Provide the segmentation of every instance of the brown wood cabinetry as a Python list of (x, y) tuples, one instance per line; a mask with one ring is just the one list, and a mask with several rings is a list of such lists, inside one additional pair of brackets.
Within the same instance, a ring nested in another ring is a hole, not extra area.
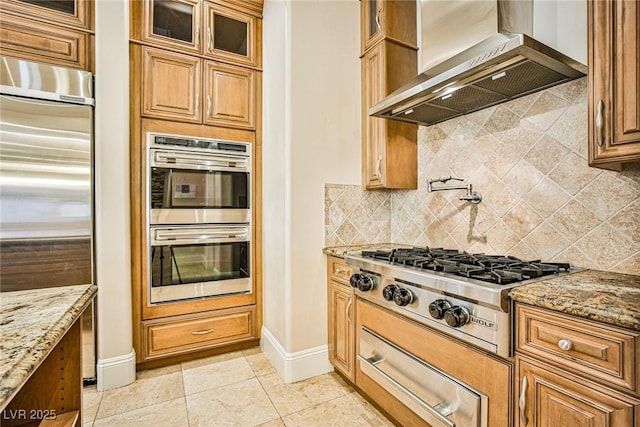
[(256, 70), (210, 61), (204, 61), (200, 58), (155, 48), (141, 47), (142, 61), (142, 116), (163, 119), (237, 128), (255, 129), (256, 101)]
[(344, 264), (344, 260), (334, 257), (328, 257), (328, 319), (329, 353), (330, 362), (344, 375), (352, 381), (356, 381), (354, 368), (355, 360), (355, 297), (352, 287), (347, 284), (350, 276), (350, 268)]
[(133, 38), (143, 42), (165, 48), (207, 57), (225, 62), (256, 68), (261, 68), (261, 25), (260, 12), (249, 2), (241, 6), (238, 2), (230, 3), (222, 1), (186, 0), (146, 0), (132, 3), (132, 16), (131, 33)]
[(91, 71), (93, 67), (92, 52), (93, 2), (86, 0), (70, 0), (53, 2), (30, 0), (0, 0), (0, 50), (2, 54), (50, 64), (83, 69)]
[(193, 122), (197, 123), (201, 122), (200, 96), (201, 90), (201, 62), (199, 58), (153, 48), (142, 47), (142, 67), (143, 71), (142, 78), (142, 115), (145, 116)]
[(640, 333), (635, 332), (525, 305), (516, 304), (517, 335), (516, 340), (517, 390), (516, 411), (519, 415), (519, 427), (557, 426), (624, 427), (638, 426), (640, 421), (640, 403), (638, 391), (638, 345), (640, 341)]
[(385, 38), (413, 47), (416, 45), (416, 20), (417, 12), (415, 2), (400, 1), (394, 0), (362, 0), (361, 5), (361, 50), (364, 52), (381, 40)]
[[(261, 2), (246, 0), (145, 0), (131, 2), (130, 46), (131, 127), (131, 216), (133, 264), (132, 269), (134, 340), (139, 370), (179, 361), (254, 345), (259, 341), (261, 322), (261, 135), (260, 105), (261, 89)], [(148, 187), (147, 132), (244, 142), (251, 144), (252, 156), (251, 246), (252, 288), (248, 293), (152, 304), (149, 299), (147, 266), (150, 249), (147, 230), (149, 226), (148, 209), (145, 195)]]
[(172, 356), (201, 349), (207, 349), (217, 346), (255, 339), (255, 306), (215, 311), (193, 315), (179, 316), (148, 321), (143, 322), (144, 334), (144, 340), (146, 344), (145, 360), (151, 360), (160, 357)]
[(589, 166), (609, 168), (619, 168), (620, 163), (640, 160), (640, 80), (640, 3), (636, 0), (621, 0), (603, 1), (589, 0), (588, 11), (589, 113)]
[[(376, 104), (389, 94), (407, 82), (417, 74), (417, 57), (415, 43), (415, 4), (411, 2), (399, 2), (379, 0), (373, 1), (361, 1), (361, 29), (364, 51), (361, 58), (362, 108), (362, 163), (363, 185), (366, 189), (388, 188), (405, 189), (417, 189), (417, 125), (370, 117), (368, 113), (369, 108)], [(403, 34), (399, 28), (413, 28), (413, 33)], [(406, 40), (399, 42), (391, 35), (403, 36)], [(371, 9), (378, 7), (381, 12), (372, 15)], [(372, 28), (377, 29), (380, 22), (380, 29), (372, 35)]]

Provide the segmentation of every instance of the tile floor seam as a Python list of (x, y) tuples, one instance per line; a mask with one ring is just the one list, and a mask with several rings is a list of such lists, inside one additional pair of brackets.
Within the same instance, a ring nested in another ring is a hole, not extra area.
[(189, 413), (189, 407), (187, 403), (187, 397), (185, 383), (185, 379), (184, 372), (183, 363), (180, 363), (180, 369), (182, 378), (183, 396), (184, 402), (185, 404), (185, 408), (187, 416), (187, 427), (191, 427)]
[(278, 415), (278, 419), (282, 420), (283, 424), (286, 426), (283, 419), (283, 415), (280, 414), (280, 412), (276, 406), (274, 402), (264, 386), (259, 377), (256, 377), (258, 383), (264, 392), (267, 397), (267, 398), (275, 410)]

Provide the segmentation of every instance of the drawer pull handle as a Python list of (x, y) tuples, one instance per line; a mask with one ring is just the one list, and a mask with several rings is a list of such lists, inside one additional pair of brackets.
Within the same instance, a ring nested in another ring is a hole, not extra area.
[(568, 351), (572, 349), (573, 348), (573, 344), (571, 340), (567, 339), (560, 339), (557, 344), (560, 349), (566, 351)]
[(213, 328), (211, 328), (209, 329), (197, 331), (192, 331), (191, 334), (194, 335), (205, 335), (213, 332), (216, 330)]
[(528, 419), (526, 415), (526, 393), (528, 385), (528, 381), (526, 376), (523, 376), (521, 383), (521, 388), (520, 392), (519, 401), (520, 416), (522, 427), (526, 427), (528, 423)]
[(340, 268), (336, 268), (335, 273), (340, 274), (344, 271), (345, 270), (343, 270)]
[(604, 126), (603, 109), (604, 111), (604, 103), (602, 99), (600, 99), (597, 106), (597, 113), (595, 122), (597, 134), (597, 143), (599, 147), (603, 147), (605, 138), (603, 130)]

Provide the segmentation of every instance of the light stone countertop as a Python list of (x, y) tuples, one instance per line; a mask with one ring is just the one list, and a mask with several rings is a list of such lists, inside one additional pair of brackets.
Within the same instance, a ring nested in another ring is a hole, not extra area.
[(640, 275), (633, 275), (591, 270), (584, 270), (567, 275), (550, 278), (514, 288), (509, 292), (509, 297), (515, 301), (610, 324), (640, 331)]
[(388, 243), (378, 243), (376, 244), (348, 245), (344, 246), (339, 246), (327, 247), (323, 248), (323, 253), (327, 255), (342, 258), (349, 252), (359, 252), (363, 250), (390, 250), (394, 248), (408, 247), (408, 248), (412, 247), (411, 245)]
[(0, 293), (0, 410), (4, 409), (13, 397), (54, 348), (93, 298), (97, 291), (95, 284), (70, 286)]

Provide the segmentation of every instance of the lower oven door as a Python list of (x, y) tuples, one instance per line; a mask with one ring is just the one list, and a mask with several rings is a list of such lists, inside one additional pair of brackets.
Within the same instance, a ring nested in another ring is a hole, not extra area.
[(434, 427), (487, 427), (487, 397), (435, 368), (364, 327), (360, 331), (359, 354), (360, 370), (385, 389), (424, 420)]
[(250, 241), (251, 231), (249, 225), (212, 225), (208, 226), (150, 227), (150, 250), (149, 273), (150, 292), (149, 301), (153, 304), (195, 298), (203, 298), (250, 293), (252, 288), (251, 279), (251, 248)]

